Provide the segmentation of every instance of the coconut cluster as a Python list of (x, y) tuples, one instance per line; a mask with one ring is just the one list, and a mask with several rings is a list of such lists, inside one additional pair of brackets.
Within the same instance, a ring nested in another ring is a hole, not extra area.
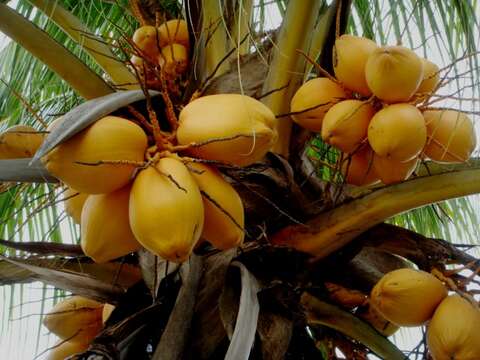
[(159, 140), (151, 128), (132, 119), (109, 115), (100, 119), (58, 146), (41, 159), (46, 169), (68, 187), (64, 194), (66, 212), (80, 225), (82, 250), (96, 262), (105, 262), (144, 248), (169, 261), (184, 262), (202, 238), (218, 249), (224, 250), (240, 245), (244, 239), (244, 209), (241, 197), (215, 166), (245, 167), (262, 159), (276, 140), (275, 117), (269, 108), (253, 98), (237, 94), (222, 94), (200, 97), (186, 105), (179, 114), (176, 129), (161, 130)]
[(43, 325), (50, 331), (60, 338), (59, 342), (51, 349), (47, 357), (48, 360), (62, 360), (72, 355), (86, 351), (89, 345), (92, 341), (100, 332), (114, 309), (114, 306), (110, 304), (103, 304), (91, 299), (80, 296), (72, 296), (56, 304), (43, 319)]
[(413, 173), (421, 157), (440, 162), (466, 162), (477, 145), (472, 121), (466, 114), (458, 111), (429, 109), (425, 104), (440, 86), (440, 71), (437, 65), (426, 59), (420, 58), (410, 49), (400, 46), (388, 46), (380, 47), (371, 40), (361, 37), (342, 35), (335, 42), (333, 57), (335, 77), (311, 79), (302, 85), (291, 99), (291, 111), (293, 120), (304, 128), (321, 134), (322, 140), (345, 154), (341, 170), (347, 183), (359, 186), (367, 186), (379, 181), (388, 184), (404, 181)]
[(132, 38), (132, 42), (135, 54), (131, 57), (130, 61), (140, 76), (144, 78), (148, 83), (155, 82), (155, 71), (158, 66), (164, 75), (169, 78), (175, 78), (185, 73), (188, 68), (189, 53), (190, 43), (187, 23), (181, 19), (174, 19), (165, 22), (158, 27), (149, 25), (142, 26), (135, 31)]
[(461, 359), (480, 359), (480, 312), (478, 305), (457, 294), (449, 295), (446, 287), (441, 281), (431, 274), (423, 271), (407, 268), (403, 268), (385, 274), (373, 288), (370, 295), (370, 306), (385, 319), (398, 326), (414, 326), (427, 325), (427, 344), (433, 360)]

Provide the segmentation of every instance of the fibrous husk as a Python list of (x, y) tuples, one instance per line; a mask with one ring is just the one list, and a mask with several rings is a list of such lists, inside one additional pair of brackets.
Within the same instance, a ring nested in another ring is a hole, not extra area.
[(187, 70), (188, 66), (188, 52), (186, 47), (182, 45), (178, 44), (170, 44), (162, 48), (159, 56), (158, 57), (158, 62), (164, 72), (169, 75), (183, 74)]
[(84, 204), (86, 200), (89, 195), (81, 193), (71, 188), (67, 187), (62, 196), (66, 199), (64, 204), (66, 213), (73, 219), (75, 223), (80, 224), (81, 220), (81, 215)]
[(0, 159), (29, 158), (33, 156), (44, 140), (44, 134), (38, 132), (37, 130), (30, 126), (24, 125), (14, 125), (0, 134)]
[(147, 249), (153, 253), (167, 260), (175, 262), (182, 262), (188, 259), (203, 230), (204, 216), (204, 209), (201, 194), (195, 181), (186, 167), (180, 160), (171, 158), (161, 158), (155, 167), (151, 166), (141, 171), (135, 179), (131, 192), (129, 206), (129, 213), (130, 225), (137, 240)]
[(383, 335), (388, 337), (394, 334), (399, 328), (399, 327), (386, 319), (373, 307), (369, 305), (369, 306), (360, 309), (356, 313), (357, 316), (371, 325), (379, 332)]
[(371, 91), (367, 84), (365, 74), (365, 66), (369, 56), (377, 47), (375, 42), (366, 38), (345, 34), (337, 38), (335, 42), (333, 54), (333, 65), (336, 78), (347, 88), (364, 96), (371, 96)]
[(474, 305), (465, 299), (458, 295), (453, 295), (444, 299), (436, 309), (427, 329), (427, 345), (434, 360), (475, 360), (480, 359), (480, 312), (477, 305)]
[(162, 48), (171, 44), (179, 44), (183, 46), (187, 49), (189, 48), (189, 39), (188, 26), (185, 20), (179, 19), (172, 19), (161, 24), (158, 28), (160, 47)]
[(190, 163), (188, 166), (194, 170), (191, 173), (202, 193), (205, 217), (202, 237), (209, 241), (212, 245), (218, 249), (225, 250), (241, 245), (244, 238), (244, 209), (242, 200), (236, 191), (222, 176), (216, 169), (199, 163)]
[(440, 81), (439, 67), (435, 64), (427, 59), (423, 58), (421, 60), (423, 64), (424, 72), (423, 78), (416, 92), (419, 96), (418, 100), (422, 100), (428, 95), (435, 91)]
[(118, 190), (107, 194), (90, 195), (85, 202), (81, 218), (81, 245), (84, 253), (98, 263), (103, 263), (128, 254), (141, 248), (130, 227), (129, 220), (129, 199), (131, 188), (130, 184)]
[(382, 47), (374, 50), (368, 59), (365, 68), (366, 81), (373, 94), (380, 99), (388, 103), (406, 102), (414, 95), (423, 79), (423, 64), (420, 58), (411, 50), (401, 46), (392, 46), (388, 47)]
[(269, 108), (254, 98), (238, 94), (218, 94), (199, 98), (189, 103), (180, 113), (177, 134), (178, 142), (183, 145), (194, 143), (198, 145), (188, 150), (191, 154), (200, 158), (217, 161), (240, 166), (247, 166), (262, 159), (277, 139), (277, 133), (275, 127), (276, 120), (275, 116)]
[(325, 78), (315, 78), (304, 83), (297, 91), (292, 98), (290, 106), (290, 110), (293, 114), (292, 119), (301, 126), (306, 129), (321, 133), (323, 120), (325, 115), (330, 108), (337, 103), (347, 98), (347, 95), (341, 86), (329, 79)]
[(427, 137), (427, 129), (422, 114), (415, 106), (407, 104), (396, 104), (385, 107), (375, 114), (370, 122), (368, 129), (368, 140), (370, 145), (377, 155), (382, 157), (389, 158), (402, 162), (411, 160), (420, 154), (426, 143)]
[(420, 326), (430, 319), (439, 303), (447, 296), (447, 290), (440, 280), (429, 273), (414, 269), (404, 268), (389, 272), (373, 287), (371, 294), (370, 303), (384, 318), (399, 326)]
[(381, 181), (386, 185), (401, 182), (408, 179), (412, 174), (415, 170), (420, 160), (417, 158), (404, 162), (397, 161), (393, 159), (389, 158), (381, 157), (374, 153), (373, 166), (377, 175), (378, 175)]
[(111, 304), (107, 303), (105, 303), (103, 308), (102, 315), (102, 323), (105, 324), (111, 315), (115, 308), (115, 306)]
[[(145, 151), (147, 147), (147, 137), (141, 127), (132, 122), (122, 118), (113, 116), (108, 116), (99, 120), (84, 130), (59, 145), (44, 157), (42, 161), (49, 172), (69, 186), (83, 193), (90, 194), (108, 193), (119, 189), (127, 184), (131, 179), (136, 168), (133, 164), (119, 163), (123, 161), (132, 161), (139, 162), (143, 161)], [(101, 161), (119, 161), (115, 164), (106, 164)]]
[(423, 113), (427, 128), (427, 142), (424, 151), (425, 155), (435, 161), (451, 163), (457, 163), (467, 161), (474, 150), (476, 146), (476, 135), (473, 123), (469, 117), (464, 113), (452, 110), (431, 110)]
[(346, 153), (350, 153), (357, 149), (362, 142), (367, 136), (367, 132), (370, 121), (375, 114), (375, 110), (370, 103), (357, 100), (345, 100), (334, 105), (325, 115), (322, 126), (322, 139), (327, 143), (337, 148)]
[(72, 342), (89, 342), (98, 334), (102, 327), (102, 316), (103, 304), (87, 298), (79, 296), (73, 296), (56, 304), (44, 318), (43, 323), (48, 329), (59, 337), (64, 340), (68, 340)]
[(379, 179), (373, 167), (373, 158), (374, 154), (369, 145), (365, 145), (351, 154), (349, 159), (345, 160), (341, 170), (347, 184), (359, 186), (368, 186), (378, 182)]
[(55, 347), (50, 350), (47, 356), (46, 360), (63, 360), (67, 358), (72, 355), (84, 352), (89, 346), (88, 342), (80, 342), (68, 341), (60, 340), (55, 346)]
[(161, 47), (160, 44), (160, 34), (157, 28), (149, 25), (145, 25), (138, 28), (134, 33), (132, 39), (133, 42), (139, 50), (154, 60), (158, 55)]

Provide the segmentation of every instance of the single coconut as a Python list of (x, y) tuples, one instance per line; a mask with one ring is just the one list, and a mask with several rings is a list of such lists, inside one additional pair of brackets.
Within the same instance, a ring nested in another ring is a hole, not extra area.
[(350, 153), (357, 149), (362, 142), (367, 136), (367, 132), (370, 121), (375, 113), (375, 110), (370, 103), (357, 100), (346, 100), (338, 103), (331, 107), (325, 116), (323, 120), (321, 136), (324, 141), (346, 153)]
[(147, 25), (146, 26), (142, 26), (135, 31), (133, 35), (132, 40), (136, 47), (149, 57), (153, 59), (157, 57), (159, 53), (161, 48), (160, 43), (160, 32), (156, 27)]
[(15, 125), (0, 134), (0, 159), (28, 158), (33, 157), (38, 148), (40, 147), (44, 139), (44, 134), (38, 132), (37, 130), (30, 126), (24, 125)]
[(368, 140), (375, 153), (382, 157), (389, 158), (402, 162), (411, 160), (419, 155), (426, 144), (427, 134), (427, 129), (422, 114), (415, 106), (407, 104), (395, 104), (386, 107), (376, 113), (370, 122), (368, 129)]
[(131, 187), (130, 184), (120, 189), (107, 194), (90, 195), (86, 200), (83, 209), (81, 217), (81, 246), (85, 254), (98, 263), (106, 262), (128, 254), (140, 249), (141, 245), (136, 241), (129, 224), (129, 199)]
[(451, 110), (433, 110), (424, 112), (424, 116), (427, 128), (427, 141), (424, 152), (430, 159), (441, 162), (458, 163), (467, 161), (470, 157), (476, 146), (476, 135), (473, 123), (469, 117), (464, 113)]
[[(69, 186), (82, 193), (91, 194), (108, 193), (124, 187), (131, 179), (136, 168), (135, 164), (128, 163), (128, 161), (139, 162), (143, 161), (147, 145), (147, 136), (140, 126), (123, 118), (112, 116), (108, 116), (99, 120), (84, 130), (59, 145), (42, 158), (42, 161), (49, 172)], [(112, 161), (117, 163), (107, 163)]]
[(336, 39), (333, 51), (333, 65), (335, 76), (345, 87), (364, 96), (371, 96), (371, 91), (368, 86), (365, 75), (365, 66), (370, 55), (378, 48), (375, 42), (367, 38), (344, 34)]
[(174, 19), (166, 22), (160, 25), (158, 29), (160, 43), (160, 47), (162, 48), (170, 44), (178, 44), (182, 45), (186, 48), (188, 53), (189, 43), (189, 38), (188, 27), (186, 21), (179, 19)]
[(425, 97), (429, 95), (434, 91), (435, 91), (440, 81), (440, 77), (439, 70), (438, 66), (432, 62), (422, 57), (423, 69), (424, 67), (424, 73), (422, 81), (419, 87), (416, 92), (419, 97), (420, 101), (425, 99)]
[(60, 340), (48, 353), (46, 360), (63, 360), (75, 354), (82, 353), (87, 350), (89, 346), (88, 342), (80, 342)]
[(202, 237), (218, 249), (225, 250), (241, 245), (244, 238), (244, 210), (242, 200), (236, 191), (222, 176), (216, 169), (199, 163), (190, 163), (188, 166), (202, 194), (205, 216)]
[(345, 178), (346, 183), (358, 186), (368, 186), (378, 182), (379, 179), (373, 168), (373, 158), (374, 154), (371, 148), (368, 145), (361, 148), (350, 155), (345, 154), (347, 157), (342, 166), (342, 173)]
[(164, 72), (169, 75), (178, 75), (182, 74), (187, 70), (188, 66), (188, 54), (187, 50), (183, 45), (175, 44), (171, 44), (162, 48), (159, 56), (158, 57), (158, 62)]
[(399, 326), (420, 326), (430, 319), (439, 303), (447, 296), (447, 290), (440, 280), (429, 273), (418, 270), (406, 268), (396, 270), (392, 271), (383, 276), (371, 291), (370, 303), (387, 320)]
[(102, 316), (103, 304), (87, 298), (79, 296), (72, 296), (56, 304), (43, 319), (44, 326), (59, 337), (64, 340), (79, 342), (89, 342), (99, 333), (102, 327)]
[(179, 126), (177, 130), (177, 139), (180, 145), (195, 144), (187, 151), (191, 154), (200, 158), (241, 166), (247, 166), (262, 159), (276, 141), (277, 135), (275, 127), (276, 121), (275, 116), (269, 108), (254, 98), (238, 94), (220, 94), (201, 97), (191, 102), (183, 108), (179, 116)]
[(480, 359), (480, 312), (477, 306), (458, 295), (453, 295), (444, 299), (436, 309), (427, 329), (427, 342), (428, 348), (434, 360), (476, 360)]
[(423, 79), (424, 70), (422, 61), (413, 51), (401, 46), (392, 46), (390, 47), (382, 47), (375, 50), (369, 57), (365, 67), (365, 74), (367, 83), (373, 94), (380, 99), (388, 103), (406, 102), (414, 95)]
[(325, 78), (315, 78), (304, 83), (296, 92), (292, 98), (289, 110), (293, 113), (292, 118), (295, 122), (304, 128), (312, 131), (320, 133), (322, 128), (322, 123), (325, 115), (330, 108), (337, 103), (347, 98), (347, 95), (341, 86), (329, 79)]
[(179, 263), (188, 259), (202, 233), (204, 221), (204, 210), (202, 198), (199, 188), (186, 166), (179, 160), (171, 158), (162, 158), (155, 166), (144, 169), (137, 175), (132, 188), (129, 205), (130, 225), (138, 241), (147, 249), (153, 253), (167, 260)]
[(373, 160), (373, 166), (377, 175), (378, 175), (381, 181), (386, 185), (401, 182), (408, 179), (412, 174), (415, 170), (420, 160), (417, 158), (404, 162), (400, 162), (390, 158), (381, 157), (375, 154)]
[(64, 202), (66, 214), (73, 218), (75, 223), (80, 224), (81, 220), (81, 215), (84, 204), (86, 200), (89, 195), (81, 193), (71, 188), (67, 188), (63, 193), (63, 197), (65, 200), (65, 204)]

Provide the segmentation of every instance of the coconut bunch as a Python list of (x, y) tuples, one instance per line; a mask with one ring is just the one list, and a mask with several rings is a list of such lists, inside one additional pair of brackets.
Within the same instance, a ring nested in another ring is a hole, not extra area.
[(149, 25), (139, 27), (134, 33), (132, 39), (132, 43), (135, 54), (131, 57), (130, 61), (138, 73), (148, 84), (155, 81), (156, 68), (159, 67), (164, 76), (171, 79), (175, 79), (185, 73), (188, 67), (189, 53), (189, 36), (187, 23), (183, 20), (179, 19), (174, 19), (165, 22), (158, 27)]
[(427, 342), (429, 350), (434, 360), (441, 360), (456, 359), (469, 360), (480, 359), (480, 312), (478, 304), (457, 294), (449, 295), (446, 287), (438, 278), (431, 274), (423, 271), (405, 268), (392, 271), (384, 275), (371, 291), (369, 304), (380, 316), (397, 326), (414, 326), (427, 325)]
[(293, 120), (306, 129), (321, 134), (322, 140), (344, 153), (341, 169), (347, 183), (359, 186), (367, 186), (379, 181), (388, 184), (404, 181), (413, 173), (420, 159), (425, 158), (440, 162), (466, 162), (477, 145), (472, 121), (466, 114), (458, 111), (428, 109), (428, 101), (441, 85), (438, 66), (427, 59), (418, 57), (412, 50), (402, 46), (379, 46), (370, 39), (343, 34), (336, 40), (333, 53), (334, 77), (316, 78), (308, 81), (301, 86), (291, 100), (291, 112)]
[(102, 118), (55, 148), (41, 159), (47, 170), (64, 183), (67, 188), (64, 193), (66, 211), (80, 226), (82, 250), (96, 262), (105, 262), (144, 248), (169, 261), (184, 262), (202, 238), (218, 249), (224, 250), (240, 245), (244, 239), (244, 209), (240, 196), (217, 168), (218, 165), (237, 168), (247, 166), (262, 159), (276, 140), (275, 117), (269, 108), (251, 97), (235, 94), (221, 94), (197, 98), (182, 109), (177, 120), (173, 118), (169, 129), (155, 130), (157, 125), (137, 122), (133, 119), (111, 116)]

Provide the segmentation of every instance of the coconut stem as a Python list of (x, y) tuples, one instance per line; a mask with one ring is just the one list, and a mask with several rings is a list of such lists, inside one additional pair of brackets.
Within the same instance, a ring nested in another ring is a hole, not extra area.
[(401, 360), (405, 359), (405, 355), (390, 342), (376, 331), (372, 327), (348, 312), (340, 309), (333, 305), (327, 303), (305, 292), (301, 297), (301, 303), (305, 310), (307, 324), (312, 326), (319, 325), (323, 325), (336, 330), (358, 341), (366, 346), (383, 359), (396, 360)]
[(403, 183), (385, 187), (322, 214), (307, 223), (307, 228), (293, 225), (285, 228), (272, 237), (271, 242), (280, 245), (286, 245), (311, 254), (319, 258), (323, 258), (343, 247), (363, 232), (393, 216), (414, 208), (456, 197), (464, 196), (480, 192), (480, 167), (477, 163), (476, 167), (453, 171), (441, 174), (412, 179)]

